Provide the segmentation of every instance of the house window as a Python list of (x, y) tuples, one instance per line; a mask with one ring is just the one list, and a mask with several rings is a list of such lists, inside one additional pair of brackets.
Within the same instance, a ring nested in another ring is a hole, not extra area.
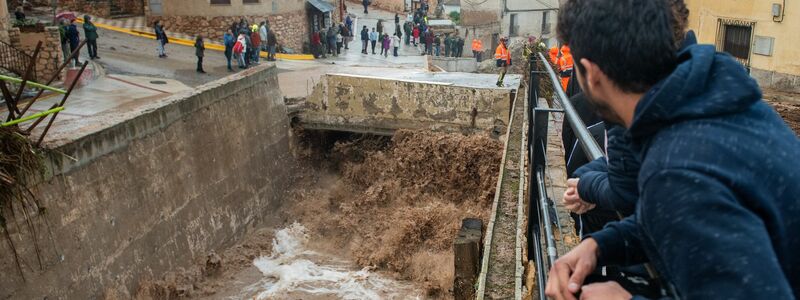
[(259, 0), (243, 0), (243, 4), (257, 4), (261, 1)]
[(543, 34), (547, 34), (551, 33), (551, 27), (549, 21), (549, 11), (543, 11), (542, 23), (541, 32)]
[(210, 0), (210, 4), (215, 5), (230, 5), (231, 3), (231, 1), (229, 0)]
[(512, 13), (511, 15), (510, 13), (510, 18), (509, 35), (512, 36), (517, 36), (518, 32), (518, 27), (517, 14)]
[(716, 42), (717, 50), (725, 52), (736, 58), (739, 62), (746, 66), (749, 66), (750, 60), (754, 22), (735, 20), (720, 19), (717, 34), (717, 40)]

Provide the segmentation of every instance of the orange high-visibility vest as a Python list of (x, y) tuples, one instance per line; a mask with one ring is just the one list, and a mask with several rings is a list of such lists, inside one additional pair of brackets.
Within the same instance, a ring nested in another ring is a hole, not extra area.
[(475, 51), (482, 51), (482, 42), (478, 39), (474, 39), (472, 43), (472, 50)]
[(551, 47), (549, 51), (549, 55), (550, 59), (553, 64), (558, 64), (558, 52), (559, 52), (558, 48), (554, 47)]
[(500, 60), (504, 60), (508, 63), (510, 64), (510, 55), (506, 47), (501, 43), (496, 49), (495, 55), (495, 59)]
[(558, 60), (558, 64), (561, 70), (561, 71), (565, 71), (570, 70), (574, 68), (574, 63), (572, 55), (568, 52), (567, 52)]

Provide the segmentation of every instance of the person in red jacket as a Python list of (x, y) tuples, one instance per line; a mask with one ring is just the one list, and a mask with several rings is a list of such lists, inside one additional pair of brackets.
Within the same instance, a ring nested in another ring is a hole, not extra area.
[(250, 38), (251, 36), (251, 42), (253, 46), (252, 56), (251, 61), (252, 61), (256, 64), (260, 63), (259, 62), (261, 49), (260, 43), (261, 45), (261, 40), (257, 25), (253, 25), (253, 29), (252, 27)]
[(419, 37), (420, 35), (420, 31), (418, 26), (415, 26), (412, 31), (413, 41), (414, 46), (418, 46)]

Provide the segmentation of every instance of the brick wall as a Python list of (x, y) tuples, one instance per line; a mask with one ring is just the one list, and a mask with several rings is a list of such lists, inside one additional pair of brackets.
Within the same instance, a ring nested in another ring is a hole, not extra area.
[[(76, 0), (59, 0), (58, 5), (58, 11), (73, 11), (83, 13), (87, 13), (91, 15), (102, 17), (110, 17), (110, 3), (107, 1), (98, 1)], [(134, 2), (133, 0), (128, 1)]]
[(200, 34), (206, 37), (214, 39), (221, 39), (223, 35), (233, 22), (237, 22), (244, 17), (247, 21), (261, 23), (265, 18), (269, 20), (271, 30), (275, 32), (279, 45), (290, 48), (296, 53), (302, 52), (303, 48), (303, 44), (309, 42), (308, 29), (308, 19), (305, 10), (298, 10), (293, 12), (263, 16), (219, 16), (215, 17), (197, 16), (147, 16), (147, 23), (151, 24), (157, 20), (160, 20), (167, 30), (192, 35)]

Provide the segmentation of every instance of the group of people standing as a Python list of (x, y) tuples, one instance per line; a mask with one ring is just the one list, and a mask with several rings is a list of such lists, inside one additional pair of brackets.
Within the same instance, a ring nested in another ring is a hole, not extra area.
[(257, 24), (247, 22), (243, 17), (238, 23), (234, 22), (223, 36), (223, 40), (225, 48), (225, 55), (227, 62), (227, 67), (229, 71), (233, 71), (232, 64), (232, 60), (235, 59), (240, 69), (245, 69), (251, 66), (260, 64), (261, 51), (267, 51), (267, 61), (275, 61), (275, 57), (277, 44), (277, 38), (273, 30), (270, 29), (270, 25), (268, 19)]
[[(227, 67), (228, 71), (234, 71), (231, 61), (236, 60), (238, 67), (244, 69), (259, 64), (262, 51), (267, 51), (267, 61), (275, 61), (277, 41), (275, 33), (270, 29), (268, 20), (263, 21), (258, 24), (250, 24), (243, 18), (238, 22), (234, 22), (226, 31), (223, 36), (224, 52), (227, 62)], [(158, 20), (154, 22), (154, 28), (157, 44), (157, 53), (160, 59), (168, 57), (166, 51), (165, 46), (170, 42), (162, 23)], [(206, 73), (203, 68), (203, 61), (205, 49), (205, 43), (203, 35), (197, 35), (194, 44), (197, 61), (197, 67), (196, 71), (199, 73)]]
[(330, 27), (321, 29), (313, 32), (311, 35), (311, 51), (315, 58), (324, 58), (328, 55), (337, 56), (342, 53), (342, 47), (345, 50), (349, 50), (349, 43), (353, 38), (353, 19), (348, 15), (346, 18), (344, 23), (333, 23)]
[(398, 50), (401, 43), (401, 34), (397, 32), (391, 36), (389, 36), (388, 32), (384, 32), (383, 29), (382, 22), (378, 21), (377, 27), (373, 27), (371, 32), (368, 30), (367, 26), (363, 26), (361, 33), (362, 47), (362, 54), (368, 54), (368, 46), (371, 46), (371, 50), (372, 54), (376, 54), (375, 50), (376, 44), (380, 44), (380, 55), (384, 55), (384, 57), (388, 57), (390, 49), (393, 49), (393, 56), (399, 56)]
[[(64, 62), (67, 62), (71, 54), (76, 51), (80, 45), (80, 33), (74, 19), (70, 20), (61, 20), (59, 27), (61, 49), (64, 57)], [(97, 40), (99, 37), (96, 27), (92, 21), (91, 16), (85, 15), (83, 26), (87, 49), (90, 59), (98, 59), (100, 58), (97, 53)], [(78, 55), (73, 58), (74, 66), (80, 65), (80, 61)]]

